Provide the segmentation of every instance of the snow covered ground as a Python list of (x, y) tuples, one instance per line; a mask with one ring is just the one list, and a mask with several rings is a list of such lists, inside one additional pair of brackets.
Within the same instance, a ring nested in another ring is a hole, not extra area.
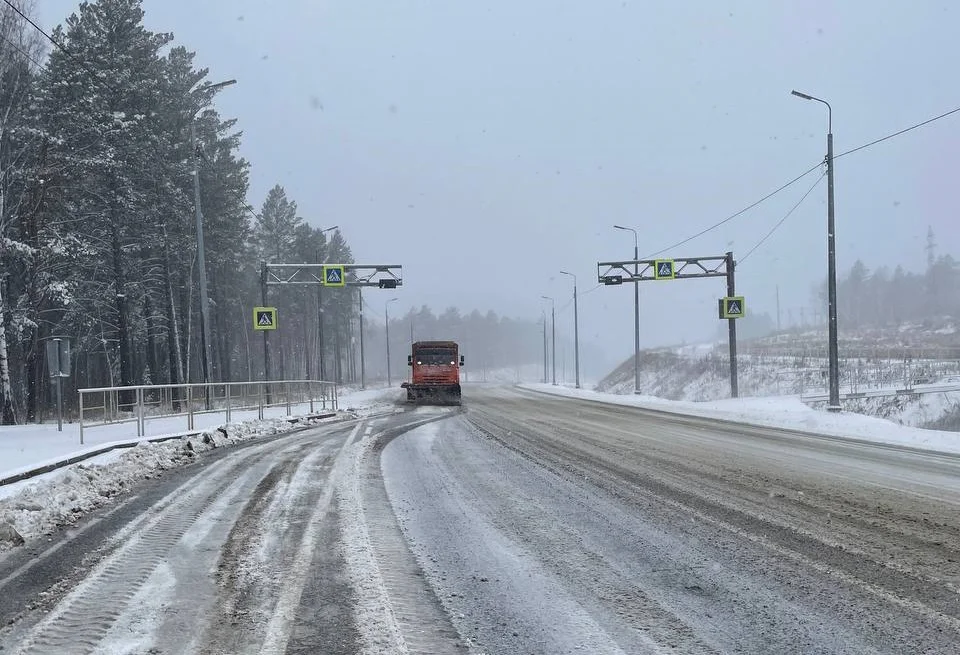
[[(891, 393), (882, 397), (841, 401), (845, 410), (888, 419), (901, 424), (926, 428), (960, 430), (960, 392), (941, 391), (912, 395), (894, 393), (907, 386), (920, 390), (925, 386), (955, 384), (960, 377), (960, 360), (938, 359), (912, 360), (908, 358), (883, 357), (869, 358), (848, 357), (840, 359), (841, 393), (886, 389)], [(728, 398), (730, 393), (729, 363), (725, 344), (720, 346), (703, 346), (645, 351), (641, 353), (639, 390), (641, 394), (679, 401), (716, 401)], [(738, 358), (738, 382), (741, 397), (763, 397), (825, 393), (827, 361), (818, 354), (809, 355), (761, 352), (759, 346), (747, 344), (754, 349), (753, 354), (741, 354)], [(633, 358), (629, 358), (595, 387), (598, 391), (632, 395), (635, 389)]]
[[(83, 446), (79, 439), (79, 425), (75, 423), (64, 423), (62, 432), (58, 431), (55, 423), (17, 426), (0, 426), (0, 480), (21, 472), (120, 444), (136, 443), (143, 439), (136, 435), (137, 430), (134, 422), (112, 424), (85, 429)], [(382, 410), (386, 404), (401, 397), (400, 389), (347, 390), (340, 397), (340, 409), (361, 415)], [(155, 418), (146, 423), (146, 437), (153, 438), (187, 433), (187, 421), (186, 416)], [(194, 431), (213, 430), (227, 422), (224, 412), (194, 415)], [(231, 424), (257, 420), (257, 410), (231, 412)], [(264, 418), (268, 420), (288, 417), (286, 407), (265, 408)], [(291, 406), (290, 416), (302, 416), (310, 412), (309, 404)], [(314, 404), (314, 413), (323, 412), (321, 404)]]
[(787, 396), (731, 399), (701, 402), (668, 400), (651, 396), (626, 395), (540, 384), (525, 384), (520, 387), (566, 396), (600, 401), (613, 404), (638, 407), (695, 416), (740, 422), (768, 427), (777, 427), (811, 433), (906, 446), (943, 452), (960, 453), (960, 433), (909, 427), (886, 420), (849, 412), (830, 413), (813, 409), (806, 405), (796, 396)]
[[(292, 430), (301, 426), (288, 422), (285, 409), (279, 407), (276, 416), (261, 420), (242, 420), (225, 424), (207, 420), (203, 432), (160, 443), (152, 443), (136, 437), (136, 426), (132, 423), (104, 427), (104, 434), (81, 449), (76, 426), (64, 426), (64, 432), (58, 432), (55, 425), (0, 427), (0, 479), (113, 445), (136, 443), (134, 447), (114, 450), (27, 480), (0, 486), (0, 549), (19, 540), (16, 536), (4, 540), (3, 523), (11, 524), (23, 538), (35, 537), (56, 526), (71, 522), (84, 513), (102, 505), (136, 480), (152, 477), (164, 470), (192, 461), (199, 454), (210, 449)], [(347, 392), (340, 396), (340, 410), (362, 416), (389, 410), (403, 394), (398, 388)], [(307, 415), (310, 406), (305, 405), (292, 414)], [(336, 419), (311, 419), (311, 425)]]

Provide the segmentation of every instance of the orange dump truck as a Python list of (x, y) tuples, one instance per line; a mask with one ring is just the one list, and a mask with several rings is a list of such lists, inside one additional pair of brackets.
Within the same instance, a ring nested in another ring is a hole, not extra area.
[(459, 370), (464, 364), (464, 357), (459, 355), (458, 344), (452, 341), (420, 341), (412, 344), (412, 353), (408, 357), (408, 364), (412, 369), (411, 380), (400, 385), (407, 390), (407, 401), (412, 402), (420, 402), (442, 404), (461, 404), (461, 390)]

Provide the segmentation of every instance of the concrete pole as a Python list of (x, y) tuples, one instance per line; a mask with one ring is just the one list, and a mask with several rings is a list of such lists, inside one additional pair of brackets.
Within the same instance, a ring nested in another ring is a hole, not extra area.
[(359, 317), (359, 335), (360, 357), (361, 381), (361, 389), (365, 389), (365, 361), (364, 338), (363, 302), (362, 297), (362, 288), (358, 287)]
[(198, 268), (201, 311), (201, 360), (202, 378), (204, 383), (210, 383), (210, 351), (209, 308), (205, 262), (205, 253), (202, 212), (200, 201), (199, 160), (194, 122), (191, 120), (190, 128), (191, 144), (194, 160), (194, 176), (195, 214)]
[(833, 138), (832, 125), (828, 134), (827, 172), (828, 182), (828, 296), (829, 326), (828, 330), (829, 344), (829, 411), (840, 411), (839, 384), (838, 335), (836, 260), (835, 235)]
[[(728, 334), (730, 365), (731, 387), (731, 398), (739, 398), (738, 383), (736, 319), (731, 319), (728, 319)], [(726, 252), (726, 261), (727, 296), (731, 297), (735, 296), (735, 262), (732, 252)]]

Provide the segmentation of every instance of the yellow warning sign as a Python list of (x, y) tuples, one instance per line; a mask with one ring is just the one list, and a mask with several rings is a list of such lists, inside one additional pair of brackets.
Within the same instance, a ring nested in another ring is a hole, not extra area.
[(255, 330), (277, 330), (277, 309), (274, 307), (254, 307), (254, 322), (253, 326)]
[(324, 286), (342, 287), (346, 285), (345, 272), (345, 267), (342, 265), (323, 265), (323, 282)]

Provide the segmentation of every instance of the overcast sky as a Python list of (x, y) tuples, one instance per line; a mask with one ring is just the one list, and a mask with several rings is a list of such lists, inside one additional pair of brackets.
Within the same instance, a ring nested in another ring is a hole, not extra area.
[[(600, 342), (616, 359), (633, 351), (632, 292), (627, 286), (595, 288), (598, 260), (632, 258), (633, 236), (610, 227), (617, 222), (639, 230), (641, 258), (678, 241), (747, 206), (825, 157), (826, 108), (791, 96), (793, 87), (831, 102), (837, 154), (960, 105), (953, 64), (960, 60), (959, 9), (953, 2), (793, 1), (772, 2), (553, 0), (340, 0), (145, 0), (146, 23), (154, 31), (170, 31), (210, 69), (210, 81), (239, 80), (217, 98), (223, 115), (237, 117), (244, 134), (242, 153), (253, 163), (251, 202), (258, 207), (272, 184), (283, 184), (307, 221), (321, 227), (339, 223), (359, 263), (403, 264), (401, 311), (412, 305), (490, 309), (513, 316), (539, 317), (544, 293), (566, 303), (571, 282), (556, 271), (568, 269), (580, 277), (582, 335)], [(960, 120), (960, 114), (836, 161), (838, 265), (843, 272), (859, 257), (872, 269), (884, 264), (922, 270), (927, 227), (932, 225), (942, 251), (960, 252), (960, 197), (957, 184)], [(739, 267), (737, 285), (753, 310), (775, 313), (776, 286), (780, 287), (782, 315), (812, 306), (811, 288), (826, 275), (826, 185), (824, 180), (777, 232)], [(649, 345), (708, 339), (717, 331), (716, 298), (724, 294), (724, 282), (717, 279), (642, 284), (643, 342)], [(667, 254), (672, 256), (743, 255), (791, 208), (815, 181), (818, 171), (742, 217)], [(79, 3), (69, 0), (42, 0), (38, 9), (45, 28), (61, 22)], [(558, 332), (572, 327), (572, 310), (558, 314)], [(386, 298), (371, 292), (370, 305), (381, 308)]]

